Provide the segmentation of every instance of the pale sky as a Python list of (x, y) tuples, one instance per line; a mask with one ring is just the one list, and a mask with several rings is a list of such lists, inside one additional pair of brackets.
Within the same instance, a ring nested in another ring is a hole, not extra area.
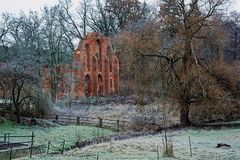
[[(21, 10), (24, 12), (29, 12), (30, 10), (35, 11), (40, 11), (41, 7), (42, 9), (44, 5), (48, 5), (51, 6), (58, 3), (58, 0), (0, 0), (0, 14), (4, 13), (5, 12), (9, 12), (13, 14), (18, 14)], [(240, 12), (240, 0), (232, 0), (233, 2), (229, 9), (232, 10), (236, 10)], [(74, 6), (77, 6), (80, 0), (72, 0)], [(152, 2), (157, 0), (145, 0), (147, 2)], [(139, 0), (142, 1), (144, 1), (143, 0)]]

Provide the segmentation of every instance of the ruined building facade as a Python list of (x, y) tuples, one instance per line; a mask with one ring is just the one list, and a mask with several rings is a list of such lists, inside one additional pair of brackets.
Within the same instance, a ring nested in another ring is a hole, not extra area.
[[(116, 56), (110, 41), (108, 38), (99, 33), (88, 33), (84, 40), (80, 41), (78, 48), (74, 51), (73, 64), (68, 65), (60, 69), (61, 80), (60, 80), (58, 85), (59, 91), (58, 89), (57, 97), (60, 99), (67, 96), (71, 92), (73, 98), (76, 99), (83, 97), (100, 96), (108, 96), (112, 94), (117, 94), (119, 91), (119, 61)], [(49, 73), (45, 72), (46, 77), (44, 83), (45, 88), (49, 89), (51, 85), (49, 78), (50, 77)]]
[(111, 94), (118, 93), (119, 89), (119, 61), (115, 55), (113, 48), (109, 39), (99, 33), (89, 33), (83, 41), (81, 41), (78, 47), (75, 51), (74, 56), (74, 76), (76, 80), (75, 82), (74, 91), (76, 98), (80, 97), (97, 96), (107, 96)]

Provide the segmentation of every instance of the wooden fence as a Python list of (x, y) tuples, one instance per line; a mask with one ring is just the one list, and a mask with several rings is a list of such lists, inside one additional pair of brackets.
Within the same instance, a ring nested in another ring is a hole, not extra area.
[[(12, 158), (12, 154), (13, 148), (17, 147), (21, 147), (28, 146), (30, 150), (29, 155), (30, 153), (30, 157), (32, 157), (33, 151), (34, 136), (34, 132), (32, 132), (32, 135), (17, 136), (17, 135), (4, 134), (3, 136), (0, 136), (0, 150), (9, 150), (9, 159), (11, 160)], [(29, 139), (27, 140), (22, 140), (24, 139)]]
[(67, 115), (60, 115), (50, 114), (45, 117), (47, 119), (54, 120), (59, 123), (64, 124), (68, 124), (85, 125), (89, 125), (98, 127), (103, 128), (108, 128), (116, 130), (117, 132), (124, 131), (125, 131), (126, 128), (128, 124), (126, 120), (122, 120), (98, 117), (79, 116)]

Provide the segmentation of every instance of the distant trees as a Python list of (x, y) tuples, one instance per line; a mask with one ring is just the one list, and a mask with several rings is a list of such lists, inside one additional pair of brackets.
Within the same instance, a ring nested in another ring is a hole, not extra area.
[(140, 1), (136, 0), (117, 0), (119, 1), (111, 0), (106, 0), (105, 8), (104, 8), (107, 13), (115, 22), (116, 28), (119, 29), (124, 29), (125, 26), (129, 23), (137, 22), (145, 16), (149, 11), (147, 6), (146, 3), (141, 3)]
[(59, 25), (63, 26), (62, 27), (63, 32), (67, 39), (72, 50), (74, 50), (74, 47), (72, 43), (72, 40), (77, 39), (79, 40), (84, 38), (86, 34), (87, 30), (87, 17), (89, 10), (90, 1), (88, 0), (83, 0), (82, 4), (81, 2), (80, 5), (80, 11), (77, 12), (77, 14), (72, 13), (72, 4), (70, 0), (62, 0), (64, 1), (60, 1), (60, 4), (54, 7), (53, 7), (56, 13), (55, 13), (57, 17)]
[(96, 0), (96, 6), (93, 8), (91, 8), (91, 11), (88, 16), (88, 25), (91, 29), (92, 30), (96, 32), (99, 32), (107, 36), (113, 35), (113, 34), (117, 32), (116, 23), (113, 17), (109, 15), (105, 9), (104, 4), (104, 3), (99, 0)]
[[(115, 2), (106, 1), (106, 3), (96, 0), (96, 5), (94, 6), (91, 1), (85, 0), (80, 4), (80, 8), (77, 15), (71, 12), (72, 6), (71, 1), (64, 0), (60, 2), (60, 4), (50, 8), (45, 7), (44, 12), (42, 19), (43, 23), (42, 34), (44, 38), (43, 42), (45, 43), (44, 49), (48, 54), (47, 62), (50, 73), (50, 90), (53, 102), (55, 100), (58, 92), (59, 87), (59, 83), (61, 80), (61, 74), (63, 67), (66, 62), (71, 62), (71, 55), (74, 49), (74, 44), (72, 43), (76, 40), (83, 39), (86, 34), (87, 30), (91, 29), (94, 31), (100, 32), (108, 36), (116, 33), (127, 25), (127, 23), (132, 21), (136, 22), (142, 18), (146, 12), (147, 4), (142, 5), (140, 2), (136, 1), (121, 1), (121, 4), (115, 5)], [(131, 16), (127, 16), (131, 13)], [(117, 14), (115, 13), (120, 12)]]
[[(213, 65), (213, 61), (221, 61), (223, 50), (225, 53), (225, 58), (231, 56), (234, 61), (240, 57), (238, 56), (240, 40), (239, 13), (234, 12), (230, 14), (228, 18), (218, 18), (228, 0), (160, 0), (160, 9), (158, 10), (145, 2), (143, 3), (137, 0), (107, 0), (103, 1), (99, 0), (84, 0), (80, 2), (77, 12), (73, 12), (73, 8), (71, 0), (61, 0), (59, 4), (52, 7), (45, 7), (40, 14), (31, 11), (28, 15), (22, 13), (18, 16), (14, 16), (7, 14), (3, 14), (0, 26), (0, 64), (1, 66), (0, 87), (8, 90), (8, 98), (12, 99), (16, 110), (21, 106), (23, 101), (30, 100), (33, 102), (34, 93), (27, 90), (34, 90), (42, 85), (42, 76), (44, 68), (49, 70), (50, 90), (52, 101), (55, 101), (60, 87), (63, 66), (72, 61), (72, 54), (75, 48), (77, 42), (85, 37), (88, 31), (100, 32), (107, 36), (111, 36), (119, 52), (117, 53), (120, 59), (121, 76), (131, 88), (133, 85), (139, 93), (153, 92), (154, 89), (159, 88), (158, 92), (154, 94), (170, 97), (177, 99), (180, 107), (180, 118), (181, 124), (185, 126), (191, 124), (189, 117), (189, 108), (191, 104), (205, 100), (219, 99), (225, 96), (223, 89), (218, 83)], [(140, 82), (138, 85), (134, 82)]]
[(136, 23), (143, 19), (146, 19), (152, 16), (154, 9), (150, 7), (150, 5), (141, 2), (137, 0), (121, 0), (117, 1), (111, 0), (107, 0), (103, 2), (99, 0), (96, 0), (96, 6), (92, 8), (91, 7), (91, 12), (89, 12), (88, 25), (93, 31), (100, 32), (107, 36), (112, 36), (119, 32), (121, 30), (125, 29), (126, 26), (132, 23)]
[(2, 58), (0, 64), (1, 64), (0, 75), (0, 80), (2, 87), (5, 92), (5, 98), (11, 100), (13, 104), (15, 110), (16, 120), (18, 124), (20, 121), (20, 116), (24, 102), (33, 100), (34, 95), (29, 91), (36, 87), (39, 88), (40, 80), (41, 65), (44, 63), (44, 58), (42, 46), (42, 41), (40, 31), (40, 19), (36, 13), (30, 12), (28, 17), (24, 14), (22, 14), (18, 17), (13, 17), (9, 15), (9, 21), (12, 22), (8, 24), (8, 29), (6, 34), (7, 38), (7, 48), (8, 48), (6, 52), (1, 52)]
[(159, 77), (161, 74), (160, 67), (159, 63), (160, 63), (159, 59), (154, 59), (150, 57), (145, 57), (138, 53), (156, 53), (160, 50), (162, 41), (161, 34), (159, 29), (161, 25), (153, 20), (152, 21), (148, 21), (140, 26), (136, 24), (122, 32), (118, 33), (113, 39), (113, 41), (116, 45), (118, 53), (118, 57), (121, 61), (121, 65), (120, 69), (121, 69), (120, 75), (121, 79), (121, 84), (120, 89), (123, 94), (139, 94), (141, 98), (139, 99), (143, 99), (143, 96), (148, 93), (157, 95), (159, 89), (158, 87)]
[(64, 17), (60, 16), (59, 13), (60, 9), (59, 6), (57, 6), (50, 8), (46, 8), (44, 9), (43, 22), (44, 28), (42, 28), (42, 35), (44, 38), (44, 49), (47, 54), (47, 61), (46, 65), (48, 70), (49, 70), (50, 89), (51, 97), (52, 95), (52, 100), (55, 101), (59, 88), (59, 84), (61, 80), (61, 75), (64, 64), (71, 62), (72, 55), (73, 49), (72, 39), (70, 39), (68, 34), (65, 29), (66, 29), (64, 24), (66, 23)]
[(78, 9), (78, 15), (80, 18), (82, 22), (81, 25), (82, 30), (83, 28), (83, 37), (85, 37), (87, 32), (87, 28), (89, 27), (88, 24), (89, 14), (91, 10), (91, 0), (82, 0), (80, 3), (80, 5)]
[(10, 22), (11, 24), (10, 15), (6, 14), (3, 14), (2, 17), (1, 23), (2, 25), (0, 27), (0, 36), (1, 44), (4, 45), (4, 42), (3, 44), (4, 40), (5, 35), (8, 33), (9, 27)]
[(226, 51), (226, 55), (225, 57), (228, 61), (232, 59), (233, 60), (237, 60), (239, 58), (240, 46), (240, 13), (236, 12), (231, 12), (226, 18), (225, 24), (226, 30), (226, 31), (228, 34), (227, 44)]
[[(6, 53), (8, 49), (8, 39), (6, 35), (7, 35), (9, 31), (9, 27), (11, 23), (12, 20), (11, 19), (9, 14), (4, 14), (3, 13), (2, 18), (0, 21), (1, 25), (0, 26), (0, 52), (2, 53)], [(0, 60), (3, 60), (5, 58), (6, 54), (0, 54)]]

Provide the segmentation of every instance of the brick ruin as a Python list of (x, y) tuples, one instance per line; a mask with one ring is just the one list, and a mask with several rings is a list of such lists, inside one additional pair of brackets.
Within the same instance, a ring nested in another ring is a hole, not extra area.
[[(66, 97), (70, 92), (75, 100), (82, 97), (103, 96), (108, 96), (112, 94), (117, 94), (119, 91), (119, 61), (115, 54), (114, 50), (109, 39), (101, 34), (93, 32), (87, 34), (84, 40), (80, 41), (78, 48), (74, 51), (73, 64), (68, 65), (60, 69), (60, 73), (61, 79), (58, 86), (59, 90), (56, 96), (60, 99)], [(44, 84), (45, 88), (49, 89), (51, 85), (49, 78), (50, 77), (49, 72), (45, 70), (45, 76)]]

